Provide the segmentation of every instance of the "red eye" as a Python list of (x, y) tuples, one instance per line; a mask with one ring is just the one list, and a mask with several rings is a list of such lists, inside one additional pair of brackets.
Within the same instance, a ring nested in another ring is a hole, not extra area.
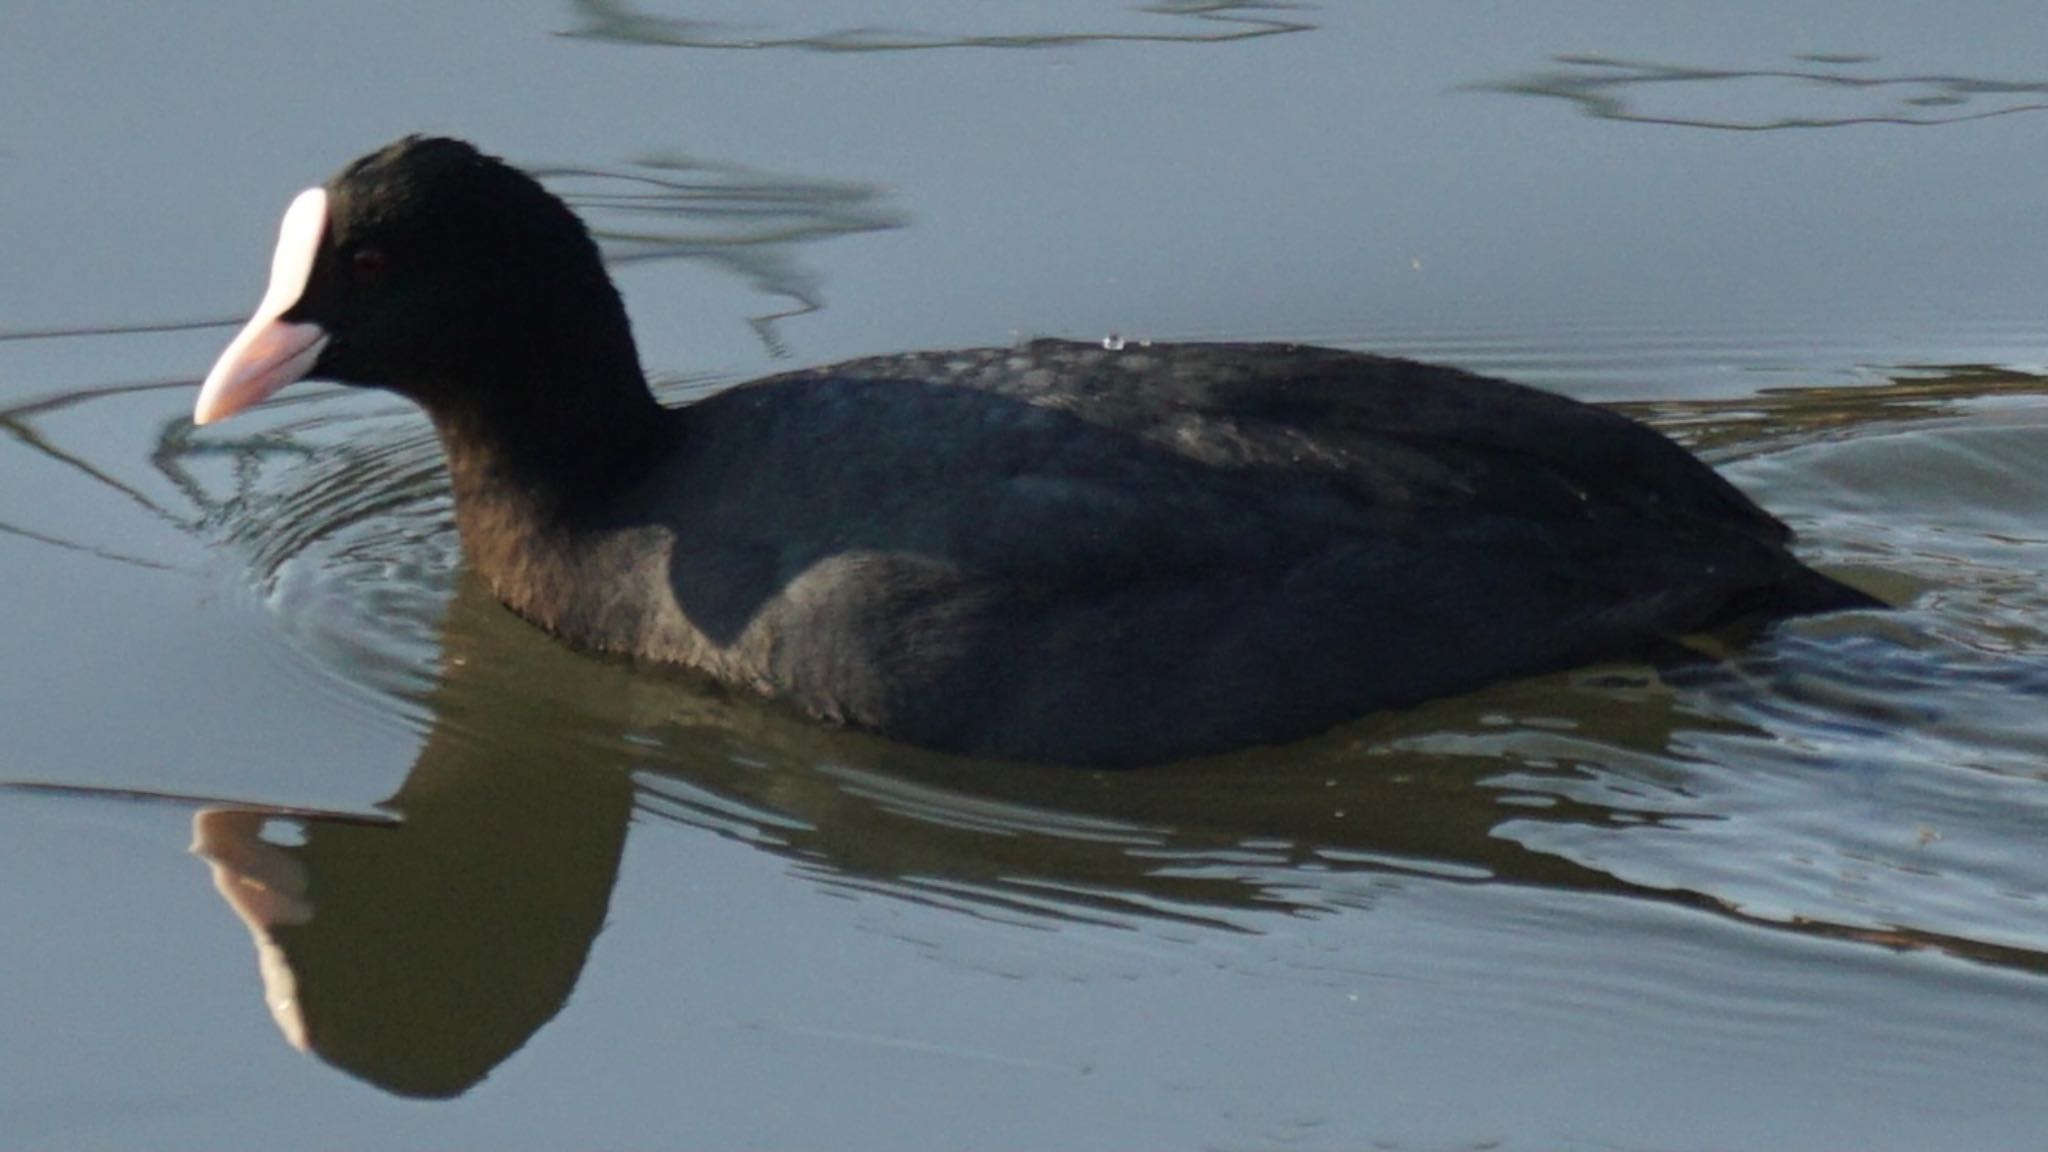
[(353, 270), (359, 279), (372, 280), (380, 277), (386, 271), (389, 262), (386, 253), (377, 249), (358, 249), (351, 257)]

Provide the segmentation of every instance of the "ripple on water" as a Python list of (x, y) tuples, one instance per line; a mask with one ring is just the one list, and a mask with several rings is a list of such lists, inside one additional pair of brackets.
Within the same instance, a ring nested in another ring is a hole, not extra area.
[(426, 701), (437, 677), (441, 619), (461, 562), (438, 444), (418, 419), (361, 411), (357, 405), (319, 405), (287, 424), (274, 426), (251, 440), (233, 471), (233, 491), (222, 503), (226, 542), (245, 559), (246, 586), (278, 621), (289, 665), (313, 671), (328, 689), (346, 698), (357, 710), (424, 734), (434, 721)]

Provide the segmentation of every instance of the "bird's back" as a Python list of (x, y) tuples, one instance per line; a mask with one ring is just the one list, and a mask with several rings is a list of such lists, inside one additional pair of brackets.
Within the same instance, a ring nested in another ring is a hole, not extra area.
[(891, 356), (769, 378), (713, 397), (682, 412), (684, 449), (622, 503), (618, 523), (658, 527), (672, 552), (644, 593), (654, 604), (639, 656), (695, 665), (833, 718), (960, 752), (1098, 763), (1133, 763), (1299, 737), (1373, 710), (1630, 650), (1708, 624), (1804, 570), (1784, 549), (1785, 528), (1664, 437), (1616, 415), (1518, 385), (1401, 360), (1278, 345), (1166, 345), (1120, 349), (1047, 341), (1018, 348)]

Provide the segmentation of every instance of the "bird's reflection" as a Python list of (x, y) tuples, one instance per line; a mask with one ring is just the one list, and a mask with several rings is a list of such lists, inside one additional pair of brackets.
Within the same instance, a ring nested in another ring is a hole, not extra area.
[(465, 580), (447, 617), (444, 675), (431, 696), (436, 723), (405, 783), (383, 806), (398, 818), (392, 824), (212, 805), (196, 815), (194, 851), (210, 864), (217, 889), (255, 937), (266, 999), (287, 1041), (398, 1094), (449, 1097), (476, 1083), (562, 1008), (600, 931), (633, 813), (743, 839), (799, 860), (822, 882), (987, 913), (1115, 922), (1161, 916), (1245, 931), (1273, 912), (1312, 912), (1314, 899), (1282, 877), (1305, 865), (1611, 887), (1602, 875), (1491, 835), (1504, 812), (1480, 781), (1492, 768), (1361, 771), (1346, 735), (1317, 746), (1130, 775), (971, 764), (817, 727), (764, 706), (578, 657), (505, 614), (482, 589)]
[(406, 1095), (449, 1096), (472, 1086), (557, 1012), (574, 986), (606, 914), (635, 791), (622, 758), (585, 754), (566, 741), (545, 699), (513, 697), (489, 716), (465, 715), (452, 699), (482, 700), (463, 685), (488, 666), (457, 659), (444, 689), (452, 705), (422, 749), (403, 787), (385, 803), (400, 821), (386, 825), (351, 820), (297, 819), (298, 842), (272, 842), (264, 834), (282, 824), (263, 811), (210, 806), (194, 818), (194, 852), (210, 863), (216, 887), (255, 937), (266, 1000), (287, 1041), (371, 1082)]
[[(1375, 886), (1419, 874), (1450, 882), (1535, 884), (1661, 900), (1740, 917), (1707, 894), (1645, 889), (1592, 867), (1526, 846), (1510, 829), (1528, 820), (1621, 826), (1661, 820), (1655, 809), (1520, 787), (1489, 733), (1524, 732), (1532, 715), (1581, 741), (1616, 748), (1669, 748), (1675, 730), (1712, 726), (1647, 670), (1609, 669), (1527, 683), (1366, 723), (1307, 745), (1126, 774), (967, 763), (813, 726), (765, 706), (579, 657), (508, 616), (482, 589), (464, 581), (447, 617), (444, 673), (430, 698), (436, 723), (403, 787), (386, 803), (395, 825), (211, 806), (196, 817), (196, 852), (210, 863), (218, 889), (255, 936), (266, 997), (287, 1041), (393, 1093), (438, 1098), (462, 1093), (512, 1054), (565, 1004), (604, 922), (630, 824), (677, 825), (745, 841), (793, 859), (817, 882), (986, 915), (1121, 924), (1167, 919), (1222, 930), (1261, 932), (1274, 918), (1369, 906)], [(1960, 941), (1887, 933), (1883, 945), (1932, 947), (2035, 969), (2042, 958)], [(1872, 939), (1868, 932), (1804, 921), (1771, 927), (1837, 938)]]

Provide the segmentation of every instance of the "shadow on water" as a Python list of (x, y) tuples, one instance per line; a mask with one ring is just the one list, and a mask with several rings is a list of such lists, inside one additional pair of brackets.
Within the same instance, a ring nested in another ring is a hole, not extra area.
[[(1597, 119), (1747, 132), (1871, 125), (1936, 126), (2048, 109), (2048, 81), (2009, 81), (1940, 74), (1887, 74), (1871, 71), (1875, 58), (1849, 54), (1811, 54), (1796, 58), (1796, 66), (1775, 68), (1720, 68), (1572, 55), (1554, 57), (1557, 69), (1467, 85), (1463, 89), (1564, 100)], [(1756, 111), (1713, 110), (1709, 102), (1755, 92), (1760, 86), (1763, 97)], [(1653, 95), (1695, 103), (1666, 111), (1644, 106)], [(1849, 101), (1843, 108), (1817, 106), (1829, 101)]]
[(952, 49), (1035, 49), (1109, 43), (1178, 44), (1214, 44), (1249, 40), (1313, 30), (1316, 26), (1291, 15), (1313, 9), (1311, 5), (1273, 0), (1164, 0), (1133, 6), (1135, 13), (1202, 23), (1202, 30), (1143, 32), (1094, 31), (993, 34), (930, 34), (866, 26), (795, 35), (764, 35), (721, 21), (648, 14), (621, 0), (577, 0), (572, 6), (584, 22), (565, 36), (637, 45), (719, 50), (787, 49), (823, 53), (895, 52)]

